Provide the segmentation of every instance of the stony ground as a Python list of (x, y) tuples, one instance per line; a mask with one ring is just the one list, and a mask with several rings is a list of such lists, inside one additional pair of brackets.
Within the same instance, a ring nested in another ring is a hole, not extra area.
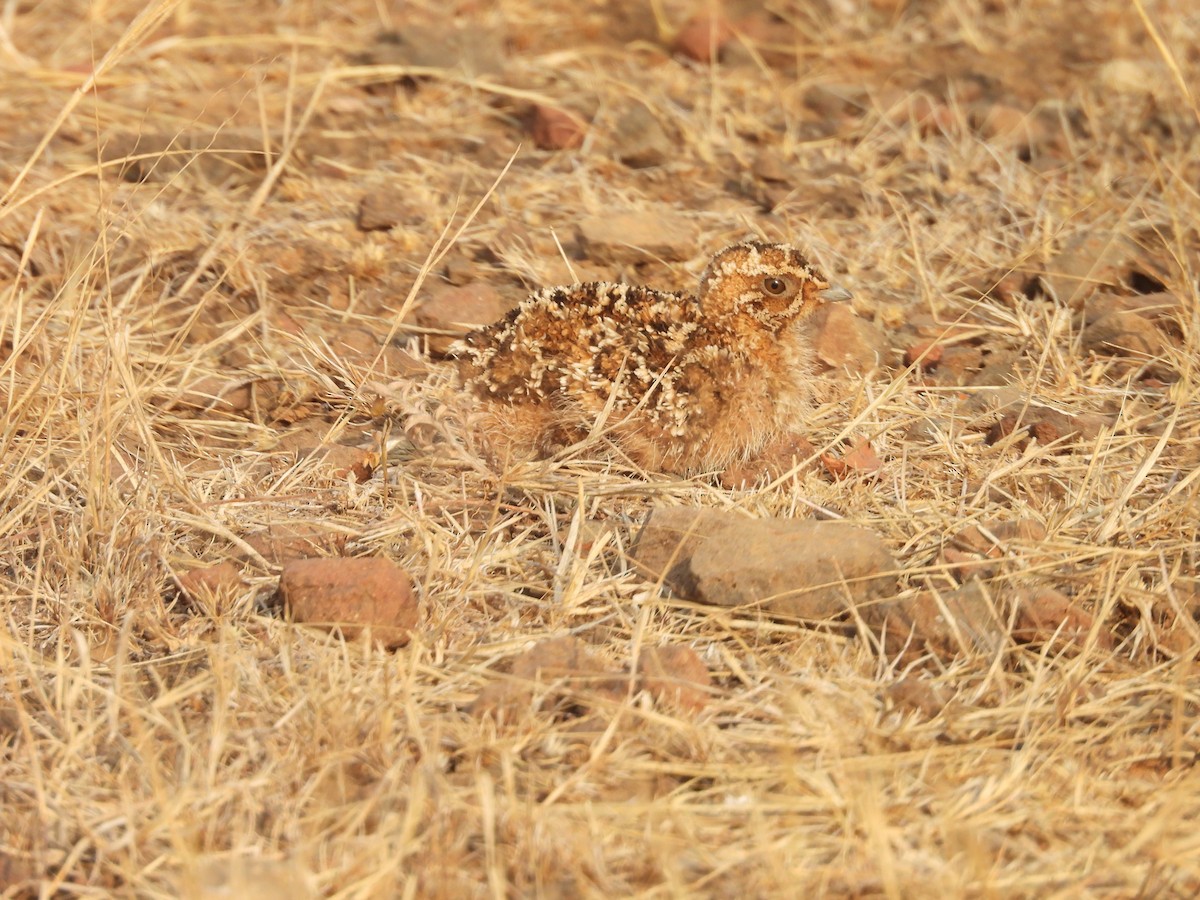
[[(4, 896), (270, 897), (519, 896), (1191, 896), (1200, 891), (1197, 726), (1200, 254), (1200, 17), (1175, 0), (839, 0), (752, 2), (149, 3), (8, 3), (0, 14), (0, 466), (0, 889)], [(749, 235), (799, 244), (855, 296), (816, 322), (819, 404), (786, 453), (738, 471), (687, 479), (633, 470), (599, 442), (542, 463), (496, 466), (441, 358), (452, 337), (503, 312), (534, 286), (600, 278), (687, 289), (714, 250)]]

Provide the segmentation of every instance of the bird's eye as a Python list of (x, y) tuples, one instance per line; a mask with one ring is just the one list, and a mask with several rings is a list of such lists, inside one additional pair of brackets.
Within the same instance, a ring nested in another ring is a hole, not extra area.
[(769, 295), (778, 296), (786, 292), (788, 285), (783, 279), (776, 277), (766, 277), (762, 283), (763, 288)]

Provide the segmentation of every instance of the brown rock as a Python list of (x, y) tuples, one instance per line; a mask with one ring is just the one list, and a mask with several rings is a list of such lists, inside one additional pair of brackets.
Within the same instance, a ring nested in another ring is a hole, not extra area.
[(185, 409), (232, 414), (245, 413), (253, 403), (252, 379), (213, 375), (202, 377), (182, 387), (177, 395), (168, 399), (164, 405), (165, 410)]
[(246, 583), (237, 567), (231, 562), (227, 561), (216, 565), (190, 570), (178, 577), (178, 583), (181, 593), (194, 605), (218, 610), (246, 589)]
[(636, 103), (623, 113), (617, 121), (612, 138), (617, 159), (630, 168), (646, 168), (661, 165), (670, 160), (678, 151), (677, 145), (651, 110), (643, 104)]
[(960, 655), (993, 654), (1007, 641), (1006, 617), (993, 595), (979, 581), (973, 579), (963, 586), (948, 593), (923, 591), (913, 597), (891, 603), (869, 606), (862, 609), (863, 622), (879, 637), (887, 651), (892, 654), (906, 648), (910, 656), (927, 648), (944, 660)]
[(575, 115), (557, 108), (538, 104), (534, 109), (530, 130), (535, 144), (539, 149), (548, 150), (576, 149), (582, 146), (587, 130), (585, 125)]
[(974, 578), (987, 578), (995, 574), (998, 568), (994, 563), (1007, 557), (1020, 557), (1022, 566), (1033, 566), (1044, 558), (1037, 548), (1046, 538), (1045, 526), (1032, 518), (1007, 521), (993, 519), (977, 524), (972, 524), (959, 531), (941, 551), (939, 562), (947, 572), (962, 583)]
[(1104, 356), (1129, 357), (1143, 362), (1158, 359), (1165, 355), (1169, 345), (1165, 336), (1151, 321), (1134, 311), (1111, 312), (1084, 328), (1081, 339), (1082, 348), (1086, 351)]
[(942, 354), (937, 367), (936, 382), (941, 385), (966, 385), (981, 367), (983, 362), (983, 352), (977, 347), (958, 346), (945, 349)]
[(407, 25), (402, 30), (381, 32), (371, 47), (356, 57), (357, 62), (368, 65), (383, 65), (439, 69), (458, 68), (470, 75), (482, 75), (495, 74), (503, 68), (505, 61), (503, 38), (500, 33), (476, 26), (453, 27), (437, 26)]
[(847, 304), (831, 303), (817, 311), (813, 319), (816, 335), (815, 344), (818, 358), (823, 363), (834, 370), (846, 370), (855, 374), (863, 374), (882, 366), (887, 357), (888, 343), (881, 331), (873, 324), (857, 316)]
[(1047, 293), (1059, 302), (1076, 309), (1081, 307), (1087, 297), (1099, 289), (1110, 289), (1120, 284), (1124, 272), (1137, 256), (1137, 249), (1129, 240), (1104, 229), (1096, 229), (1077, 236), (1068, 242), (1059, 253), (1047, 262), (1041, 276), (1041, 282)]
[(806, 106), (821, 117), (831, 119), (847, 116), (860, 116), (872, 105), (868, 89), (865, 85), (856, 83), (824, 83), (813, 85), (805, 91), (803, 101)]
[(718, 14), (698, 13), (688, 20), (676, 35), (672, 47), (674, 52), (701, 63), (708, 63), (716, 59), (721, 49), (734, 35), (733, 28), (725, 18)]
[(312, 524), (276, 523), (268, 526), (267, 530), (244, 536), (244, 542), (271, 564), (278, 565), (288, 561), (342, 554), (347, 541), (347, 534)]
[(1125, 295), (1106, 293), (1095, 294), (1085, 302), (1083, 309), (1084, 326), (1089, 326), (1112, 313), (1125, 312), (1134, 312), (1152, 321), (1168, 327), (1177, 327), (1183, 321), (1187, 314), (1186, 306), (1177, 295), (1169, 292), (1162, 291), (1146, 294)]
[(891, 595), (896, 589), (896, 563), (876, 534), (844, 522), (818, 522), (777, 519), (751, 520), (735, 513), (681, 508), (656, 508), (645, 523), (632, 550), (632, 561), (649, 578), (662, 581), (676, 593), (700, 602), (729, 607), (750, 607), (778, 615), (808, 619), (827, 619), (844, 613), (849, 607)]
[(686, 260), (695, 255), (698, 238), (698, 228), (693, 220), (685, 215), (664, 210), (618, 213), (584, 218), (578, 225), (578, 237), (586, 253), (593, 261), (614, 262), (642, 262), (649, 256), (669, 261)]
[(431, 354), (440, 356), (445, 354), (452, 343), (470, 330), (494, 322), (507, 313), (512, 306), (492, 285), (480, 282), (459, 286), (436, 284), (415, 312), (415, 320), (418, 326), (436, 332), (425, 336)]
[(380, 187), (365, 194), (360, 201), (357, 218), (357, 226), (361, 231), (389, 230), (402, 223), (407, 215), (412, 214), (411, 194), (399, 188)]
[(343, 481), (352, 476), (358, 484), (364, 483), (371, 478), (380, 461), (380, 454), (378, 449), (374, 447), (366, 448), (336, 444), (306, 448), (300, 451), (301, 458), (318, 458), (323, 467), (327, 468), (335, 480)]
[[(1017, 641), (1042, 644), (1060, 640), (1083, 647), (1095, 624), (1095, 618), (1059, 591), (1046, 587), (1034, 590), (1017, 590), (1014, 597), (1017, 607), (1016, 619), (1013, 636)], [(1107, 629), (1101, 628), (1096, 631), (1095, 645), (1102, 650), (1108, 651), (1113, 649), (1113, 639)]]
[(419, 607), (407, 572), (387, 559), (378, 558), (327, 559), (294, 560), (285, 563), (280, 581), (279, 593), (289, 614), (294, 621), (327, 629), (339, 628), (345, 639), (351, 640), (368, 631), (373, 639), (390, 649), (407, 643), (418, 620)]
[(922, 341), (910, 345), (905, 351), (904, 362), (906, 366), (918, 365), (923, 370), (927, 371), (935, 369), (941, 360), (943, 353), (943, 348), (941, 344), (929, 341)]
[(667, 702), (689, 710), (698, 711), (707, 704), (712, 682), (707, 667), (691, 647), (680, 645), (643, 648), (638, 657), (636, 671), (640, 677), (642, 686), (659, 702)]
[(478, 716), (489, 715), (500, 721), (512, 721), (531, 708), (537, 686), (554, 686), (541, 699), (541, 708), (558, 707), (566, 717), (592, 719), (590, 714), (620, 700), (627, 692), (629, 677), (608, 666), (576, 638), (568, 636), (541, 641), (513, 661), (510, 679), (486, 685), (470, 706), (470, 713)]
[(922, 678), (914, 673), (905, 676), (889, 685), (885, 691), (885, 698), (889, 704), (902, 709), (915, 710), (930, 718), (937, 716), (947, 705), (948, 701), (945, 691), (930, 681)]

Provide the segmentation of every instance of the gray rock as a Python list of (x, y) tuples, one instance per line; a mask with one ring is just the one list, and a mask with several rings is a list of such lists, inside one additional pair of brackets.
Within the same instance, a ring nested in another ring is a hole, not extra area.
[(890, 597), (897, 591), (897, 565), (877, 534), (849, 523), (769, 519), (755, 520), (730, 512), (681, 508), (655, 508), (642, 528), (631, 554), (635, 564), (647, 577), (660, 580), (675, 593), (700, 602), (727, 607), (747, 607), (782, 616), (809, 619), (826, 619), (841, 615), (852, 607)]

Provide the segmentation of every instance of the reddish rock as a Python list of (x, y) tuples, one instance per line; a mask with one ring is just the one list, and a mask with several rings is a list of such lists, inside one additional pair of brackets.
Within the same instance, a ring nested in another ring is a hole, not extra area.
[(183, 595), (193, 604), (215, 604), (219, 606), (227, 603), (241, 593), (247, 586), (238, 568), (231, 562), (227, 561), (216, 565), (189, 570), (178, 577), (178, 585)]
[(1049, 260), (1041, 273), (1041, 282), (1046, 292), (1057, 301), (1074, 309), (1080, 308), (1088, 297), (1101, 288), (1112, 288), (1119, 285), (1132, 260), (1137, 258), (1138, 250), (1129, 240), (1104, 229), (1090, 229), (1068, 241), (1059, 253)]
[(636, 668), (641, 680), (641, 685), (659, 702), (667, 702), (692, 711), (698, 711), (707, 704), (712, 682), (707, 667), (691, 647), (675, 645), (643, 649), (639, 655)]
[(353, 640), (368, 630), (373, 640), (388, 648), (394, 648), (407, 643), (418, 620), (419, 608), (407, 571), (388, 560), (379, 558), (293, 560), (285, 564), (281, 575), (279, 592), (288, 613), (294, 622), (330, 629), (338, 628), (346, 640)]
[(534, 109), (530, 130), (535, 144), (539, 149), (548, 150), (577, 149), (582, 145), (587, 131), (586, 126), (572, 114), (557, 108), (538, 104)]
[(364, 194), (360, 201), (357, 218), (357, 226), (361, 231), (389, 230), (402, 223), (408, 215), (413, 213), (411, 192), (398, 188), (381, 187)]
[(864, 607), (861, 613), (864, 622), (882, 642), (886, 651), (893, 655), (903, 650), (911, 657), (927, 650), (946, 660), (962, 655), (995, 654), (1008, 639), (1007, 619), (995, 595), (979, 581), (974, 579), (958, 589), (943, 593), (924, 591), (903, 600)]
[(300, 452), (301, 458), (314, 458), (319, 459), (323, 468), (327, 469), (336, 480), (343, 482), (351, 476), (359, 484), (369, 481), (380, 462), (380, 453), (376, 447), (365, 448), (335, 444), (302, 449)]
[[(1017, 604), (1017, 613), (1013, 636), (1017, 641), (1041, 644), (1062, 641), (1079, 646), (1084, 646), (1095, 625), (1095, 618), (1059, 591), (1046, 587), (1033, 590), (1018, 590), (1013, 598)], [(1113, 638), (1107, 629), (1099, 627), (1096, 631), (1095, 646), (1104, 651), (1113, 650)]]
[(648, 258), (676, 261), (689, 259), (695, 255), (698, 241), (698, 228), (693, 217), (663, 209), (651, 212), (620, 212), (584, 218), (578, 225), (578, 238), (591, 260), (607, 262), (641, 262)]
[(1110, 313), (1094, 321), (1083, 330), (1081, 341), (1082, 349), (1102, 356), (1129, 357), (1139, 361), (1155, 360), (1164, 356), (1169, 345), (1165, 335), (1149, 320), (1136, 312), (1130, 310)]
[(943, 346), (937, 342), (923, 341), (908, 345), (904, 355), (904, 362), (907, 367), (917, 365), (923, 370), (928, 371), (937, 367), (943, 355)]
[(314, 524), (285, 522), (269, 525), (266, 530), (244, 536), (243, 541), (270, 564), (277, 565), (293, 560), (340, 555), (344, 550), (347, 539), (346, 533)]
[(734, 36), (734, 30), (728, 21), (719, 14), (699, 13), (688, 20), (676, 35), (672, 47), (674, 52), (701, 63), (709, 63), (715, 59), (724, 45)]
[(436, 332), (425, 336), (431, 354), (443, 356), (453, 342), (472, 329), (492, 323), (500, 318), (511, 308), (511, 304), (490, 284), (478, 282), (460, 286), (437, 284), (414, 313), (417, 326)]

